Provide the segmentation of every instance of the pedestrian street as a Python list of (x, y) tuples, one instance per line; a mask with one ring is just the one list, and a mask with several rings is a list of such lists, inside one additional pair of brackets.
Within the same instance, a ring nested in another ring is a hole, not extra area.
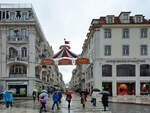
[[(104, 111), (106, 112), (103, 111), (103, 107), (101, 103), (99, 102), (98, 102), (96, 107), (93, 107), (91, 103), (89, 102), (91, 101), (86, 102), (85, 110), (84, 108), (83, 110), (82, 105), (80, 101), (80, 98), (76, 96), (77, 97), (73, 97), (71, 104), (71, 106), (70, 110), (68, 110), (68, 106), (66, 100), (65, 102), (65, 97), (62, 98), (62, 102), (59, 106), (60, 108), (58, 111), (56, 105), (54, 110), (51, 110), (52, 106), (52, 99), (50, 98), (46, 106), (47, 107), (47, 111), (46, 113), (112, 113), (109, 111)], [(4, 105), (1, 105), (0, 108), (0, 113), (39, 113), (40, 107), (40, 105), (38, 101), (37, 100), (35, 104), (34, 104), (33, 100), (18, 100), (13, 103), (13, 107), (8, 109), (6, 109)], [(44, 110), (42, 113), (45, 113)]]

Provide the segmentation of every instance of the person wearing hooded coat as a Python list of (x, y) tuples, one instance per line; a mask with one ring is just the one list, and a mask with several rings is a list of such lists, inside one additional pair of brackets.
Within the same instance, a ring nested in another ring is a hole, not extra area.
[(106, 107), (108, 107), (108, 95), (107, 94), (103, 94), (102, 99), (102, 103), (104, 107), (104, 111), (106, 111)]
[(53, 97), (53, 101), (52, 110), (54, 110), (55, 104), (57, 105), (57, 109), (59, 109), (58, 100), (59, 102), (59, 96), (58, 92), (54, 92)]
[(41, 103), (40, 113), (42, 113), (43, 109), (44, 109), (45, 112), (47, 112), (46, 108), (46, 104), (48, 97), (47, 91), (45, 90), (43, 90), (39, 96), (40, 98), (40, 105)]
[(9, 108), (9, 104), (12, 108), (13, 95), (12, 92), (8, 91), (4, 92), (3, 95), (4, 101), (6, 105), (6, 108)]

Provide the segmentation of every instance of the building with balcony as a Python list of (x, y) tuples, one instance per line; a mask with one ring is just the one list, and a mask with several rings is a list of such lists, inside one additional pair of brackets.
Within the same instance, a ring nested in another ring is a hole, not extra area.
[(137, 96), (142, 95), (146, 95), (150, 93), (150, 21), (141, 14), (130, 16), (131, 12), (121, 12), (119, 16), (109, 15), (92, 20), (89, 30), (90, 31), (87, 35), (87, 39), (85, 41), (83, 45), (82, 56), (90, 59), (91, 64), (82, 66), (82, 70), (85, 74), (85, 86), (90, 89), (97, 88), (107, 90), (114, 96), (121, 95), (135, 95)]
[(29, 96), (31, 95), (34, 88), (39, 89), (46, 89), (54, 85), (55, 81), (54, 77), (56, 72), (57, 74), (59, 71), (57, 66), (42, 66), (41, 64), (41, 60), (47, 58), (51, 57), (53, 56), (53, 52), (52, 48), (48, 43), (43, 33), (33, 8), (32, 5), (28, 4), (0, 4), (0, 88), (5, 90), (6, 89), (15, 89), (16, 91), (16, 96)]

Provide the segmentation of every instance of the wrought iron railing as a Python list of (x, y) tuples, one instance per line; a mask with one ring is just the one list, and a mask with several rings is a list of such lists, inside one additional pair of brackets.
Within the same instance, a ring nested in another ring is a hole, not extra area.
[(12, 78), (26, 78), (27, 76), (27, 74), (9, 74), (9, 77)]

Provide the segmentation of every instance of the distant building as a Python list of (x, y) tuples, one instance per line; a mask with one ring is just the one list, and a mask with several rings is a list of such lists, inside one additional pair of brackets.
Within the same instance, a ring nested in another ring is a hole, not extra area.
[(87, 34), (87, 38), (85, 41), (83, 46), (83, 50), (81, 55), (90, 59), (92, 64), (82, 66), (82, 70), (85, 75), (85, 86), (90, 89), (97, 88), (107, 90), (114, 96), (121, 95), (147, 95), (150, 91), (150, 21), (146, 19), (143, 15), (130, 16), (130, 12), (121, 12), (119, 16), (109, 15), (92, 20), (91, 25), (89, 29), (91, 31)]
[(47, 58), (51, 57), (53, 56), (53, 52), (52, 48), (48, 43), (43, 33), (35, 13), (34, 10), (31, 5), (27, 4), (0, 4), (0, 88), (4, 90), (7, 89), (15, 89), (16, 91), (16, 96), (28, 96), (32, 94), (33, 89), (46, 89), (49, 87), (54, 87), (55, 80), (55, 76), (59, 73), (58, 67), (56, 65), (52, 66), (42, 66), (41, 64), (41, 60)]

